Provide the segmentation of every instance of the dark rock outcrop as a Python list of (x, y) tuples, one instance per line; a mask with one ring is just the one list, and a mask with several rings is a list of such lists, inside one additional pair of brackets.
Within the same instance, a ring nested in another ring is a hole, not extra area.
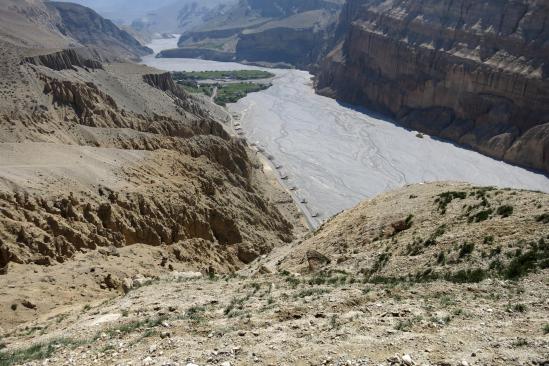
[(44, 66), (57, 71), (70, 69), (75, 70), (75, 67), (79, 67), (89, 69), (103, 69), (102, 64), (96, 60), (92, 60), (81, 57), (74, 49), (66, 49), (62, 51), (49, 54), (41, 55), (25, 58), (24, 62), (31, 63), (29, 64)]
[(323, 63), (317, 79), (317, 89), (320, 93), (386, 113), (395, 118), (403, 126), (455, 141), (490, 156), (516, 164), (549, 172), (549, 25), (549, 3), (531, 0), (436, 1), (432, 0), (349, 0), (341, 15), (336, 35), (340, 37), (340, 42)]

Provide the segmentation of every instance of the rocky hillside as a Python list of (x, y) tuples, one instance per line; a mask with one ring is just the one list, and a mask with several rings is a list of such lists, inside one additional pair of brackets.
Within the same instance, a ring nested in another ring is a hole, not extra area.
[(319, 92), (389, 114), (400, 124), (406, 127), (455, 141), (490, 156), (527, 167), (549, 171), (549, 77), (547, 61), (549, 57), (549, 31), (547, 24), (549, 9), (546, 2), (533, 0), (505, 1), (494, 0), (472, 1), (349, 0), (342, 12), (337, 31), (341, 41), (324, 62), (318, 77), (317, 88)]
[(45, 5), (54, 13), (58, 13), (61, 21), (58, 25), (59, 31), (63, 34), (72, 38), (89, 47), (93, 47), (106, 55), (113, 54), (123, 59), (137, 59), (142, 56), (152, 53), (150, 49), (141, 45), (135, 38), (125, 31), (121, 30), (109, 20), (103, 18), (94, 11), (81, 5), (64, 2), (49, 2)]
[[(76, 4), (56, 2), (46, 2), (39, 0), (3, 0), (0, 9), (0, 39), (13, 45), (21, 47), (27, 50), (27, 54), (34, 54), (46, 53), (45, 49), (56, 50), (70, 48), (74, 49), (90, 58), (98, 60), (120, 60), (136, 59), (153, 51), (141, 45), (138, 41), (126, 32), (122, 31), (111, 22), (101, 17), (91, 9)], [(42, 50), (38, 52), (32, 51), (38, 49)]]
[[(141, 260), (153, 251), (158, 259), (150, 257), (151, 273), (187, 269), (216, 272), (235, 270), (282, 243), (291, 241), (300, 226), (298, 214), (288, 195), (272, 182), (277, 180), (262, 172), (262, 163), (253, 156), (243, 142), (227, 133), (208, 103), (192, 97), (175, 85), (170, 74), (136, 64), (122, 63), (110, 64), (88, 59), (72, 48), (54, 52), (2, 41), (0, 71), (3, 76), (0, 82), (0, 274), (2, 285), (25, 278), (18, 271), (28, 272), (34, 266), (47, 268), (40, 271), (57, 271), (65, 262), (73, 265), (79, 256), (91, 253), (119, 258), (119, 250), (130, 247), (132, 256), (142, 248)], [(54, 280), (51, 284), (52, 296), (60, 298), (77, 292), (76, 287), (59, 295), (57, 286), (68, 287), (70, 281), (83, 281), (91, 291), (84, 297), (103, 298), (112, 290), (122, 290), (122, 279), (133, 275), (140, 266), (113, 264), (75, 277)], [(16, 286), (3, 293), (0, 308), (22, 295), (42, 310), (71, 303), (70, 296), (56, 304), (44, 297), (44, 289), (33, 294), (27, 286)], [(4, 324), (23, 321), (34, 313), (21, 314), (16, 317), (3, 312), (0, 322)], [(53, 25), (48, 36), (53, 40), (57, 33)], [(29, 31), (35, 28), (36, 21), (25, 24)], [(13, 35), (7, 32), (2, 39), (10, 39)]]
[(313, 68), (327, 52), (342, 2), (338, 0), (265, 1), (261, 0), (247, 0), (230, 7), (200, 26), (183, 34), (179, 42), (179, 48), (162, 52), (161, 57), (201, 57), (224, 61), (234, 60), (268, 64), (289, 65), (305, 68)]
[(466, 184), (432, 183), (407, 187), (381, 195), (337, 216), (322, 226), (313, 236), (302, 243), (285, 258), (282, 267), (303, 272), (336, 269), (359, 274), (374, 282), (417, 281), (422, 282), (440, 279), (460, 283), (479, 282), (487, 278), (519, 279), (536, 270), (547, 270), (549, 266), (549, 196), (545, 193), (471, 186)]
[[(48, 297), (57, 284), (50, 279), (54, 272), (59, 283), (74, 273), (101, 272), (123, 261), (142, 273), (124, 281), (125, 296), (114, 296), (108, 301), (90, 301), (76, 293), (73, 306), (49, 311), (31, 301), (23, 302), (11, 293), (3, 311), (19, 317), (35, 312), (44, 315), (2, 333), (5, 350), (0, 351), (0, 361), (7, 365), (76, 363), (80, 365), (111, 365), (115, 363), (147, 365), (328, 365), (332, 366), (491, 365), (547, 365), (548, 321), (549, 199), (547, 194), (473, 186), (455, 183), (434, 183), (407, 187), (377, 197), (335, 217), (307, 239), (279, 247), (236, 273), (225, 275), (166, 271), (153, 278), (149, 258), (162, 262), (155, 247), (122, 248), (113, 254), (100, 256), (92, 252), (79, 254), (78, 261), (59, 265), (53, 273), (38, 265), (23, 278), (26, 297), (39, 292)], [(91, 283), (75, 282), (76, 287), (85, 295), (95, 290)], [(22, 275), (24, 269), (16, 264), (12, 270)], [(176, 263), (168, 258), (166, 266)]]

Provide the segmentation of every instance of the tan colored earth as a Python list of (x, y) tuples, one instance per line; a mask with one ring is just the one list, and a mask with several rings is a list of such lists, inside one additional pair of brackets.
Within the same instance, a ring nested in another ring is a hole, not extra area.
[(472, 186), (449, 182), (411, 186), (376, 197), (331, 219), (315, 232), (308, 232), (302, 215), (278, 181), (267, 159), (257, 155), (225, 125), (224, 113), (207, 99), (194, 98), (177, 87), (168, 73), (130, 63), (102, 64), (90, 50), (66, 49), (71, 42), (56, 31), (58, 19), (45, 12), (41, 0), (8, 1), (0, 13), (0, 288), (0, 365), (393, 365), (547, 365), (549, 361), (549, 196), (543, 193)]

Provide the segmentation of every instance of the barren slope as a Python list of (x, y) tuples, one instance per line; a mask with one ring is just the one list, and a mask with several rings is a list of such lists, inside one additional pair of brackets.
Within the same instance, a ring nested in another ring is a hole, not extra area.
[[(112, 266), (99, 274), (83, 273), (75, 277), (59, 275), (51, 295), (62, 300), (56, 304), (46, 297), (40, 280), (23, 285), (25, 266), (36, 264), (53, 270), (65, 263), (73, 266), (73, 258), (84, 253), (113, 253), (124, 247), (137, 244), (160, 248), (162, 266), (153, 266), (151, 273), (182, 267), (198, 270), (223, 272), (236, 269), (283, 242), (290, 242), (294, 236), (293, 225), (299, 221), (298, 213), (285, 192), (272, 184), (272, 178), (262, 172), (262, 165), (240, 140), (230, 136), (211, 114), (207, 103), (193, 98), (177, 87), (169, 74), (135, 64), (103, 64), (68, 49), (55, 52), (18, 46), (3, 41), (1, 69), (3, 77), (0, 86), (0, 225), (0, 279), (3, 283), (0, 307), (5, 310), (11, 301), (32, 301), (41, 312), (78, 301), (78, 290), (70, 282), (93, 283), (89, 295), (94, 298), (108, 296), (109, 290), (122, 291), (122, 279), (135, 273), (139, 266)], [(38, 315), (32, 312), (14, 315), (1, 311), (0, 319), (6, 325), (21, 322)], [(30, 30), (34, 29), (34, 23), (29, 21), (26, 26)], [(13, 265), (21, 271), (12, 272)]]
[[(4, 334), (8, 349), (3, 355), (12, 364), (19, 364), (36, 354), (54, 364), (62, 364), (70, 360), (80, 365), (109, 365), (115, 363), (151, 365), (211, 365), (409, 365), (413, 363), (424, 365), (546, 365), (548, 358), (549, 309), (548, 258), (547, 194), (476, 187), (452, 182), (408, 187), (378, 197), (336, 217), (308, 239), (278, 248), (235, 274), (222, 276), (182, 272), (163, 273), (156, 280), (150, 277), (151, 267), (144, 267), (125, 296), (85, 307), (61, 308)], [(161, 260), (155, 250), (137, 247), (121, 250), (121, 258), (109, 256), (100, 266), (93, 255), (82, 256), (74, 270), (64, 265), (64, 271), (98, 271), (126, 259), (145, 261), (151, 257)], [(479, 204), (496, 211), (484, 220), (475, 220), (481, 207), (474, 208), (467, 214), (468, 207)], [(31, 277), (48, 279), (41, 266)], [(43, 342), (37, 349), (43, 353), (31, 353), (28, 346)], [(19, 305), (14, 315), (33, 311)], [(90, 290), (78, 283), (81, 291), (86, 295)], [(514, 209), (497, 210), (503, 204)], [(474, 246), (463, 249), (464, 240)], [(443, 276), (461, 271), (461, 276)], [(446, 253), (442, 261), (437, 254), (441, 252)], [(411, 211), (415, 216), (405, 222)], [(470, 271), (481, 267), (483, 272)]]

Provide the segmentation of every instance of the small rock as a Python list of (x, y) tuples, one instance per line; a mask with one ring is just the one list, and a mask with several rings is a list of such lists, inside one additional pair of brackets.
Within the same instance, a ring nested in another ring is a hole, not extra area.
[(20, 303), (26, 308), (31, 309), (35, 309), (38, 307), (35, 304), (28, 300), (25, 300)]
[(153, 361), (151, 357), (150, 356), (143, 359), (143, 366), (149, 366), (153, 365)]
[(389, 362), (391, 364), (399, 364), (401, 363), (401, 359), (399, 355), (394, 355), (394, 356), (387, 358), (387, 362)]
[(228, 361), (224, 361), (226, 362), (221, 363), (221, 366), (231, 366), (231, 363)]
[(241, 329), (238, 333), (239, 336), (245, 336), (246, 334), (246, 332), (242, 330)]
[(129, 293), (133, 288), (134, 284), (132, 279), (128, 278), (124, 278), (122, 282), (122, 288), (125, 294)]
[(461, 366), (469, 366), (469, 364), (466, 360), (462, 360), (461, 362)]
[(166, 332), (162, 332), (160, 335), (161, 338), (163, 339), (167, 338), (171, 338), (171, 332), (165, 331)]
[(415, 364), (410, 355), (408, 354), (404, 354), (406, 355), (402, 356), (402, 361), (405, 365), (410, 366), (414, 365)]

